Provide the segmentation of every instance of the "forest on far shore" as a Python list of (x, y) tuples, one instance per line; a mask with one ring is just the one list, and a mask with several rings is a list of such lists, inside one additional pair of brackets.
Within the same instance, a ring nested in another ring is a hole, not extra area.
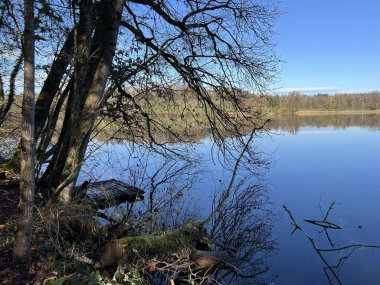
[(288, 95), (271, 95), (269, 102), (275, 110), (284, 111), (316, 110), (327, 111), (331, 111), (368, 110), (372, 110), (372, 111), (380, 109), (380, 90), (367, 93), (341, 93), (333, 95), (326, 94), (306, 95), (296, 92), (289, 93)]

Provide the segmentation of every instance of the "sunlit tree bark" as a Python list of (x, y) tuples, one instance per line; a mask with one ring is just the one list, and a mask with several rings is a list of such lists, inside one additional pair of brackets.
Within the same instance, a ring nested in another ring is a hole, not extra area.
[(18, 207), (17, 230), (15, 238), (14, 253), (14, 261), (25, 263), (30, 261), (31, 244), (32, 236), (32, 226), (34, 202), (35, 147), (34, 132), (34, 114), (35, 110), (34, 95), (34, 74), (35, 70), (34, 63), (34, 40), (35, 36), (34, 29), (34, 0), (25, 0), (24, 5), (25, 12), (24, 13), (25, 20), (24, 39), (24, 89), (22, 109), (21, 151), (21, 170), (20, 193), (20, 198)]

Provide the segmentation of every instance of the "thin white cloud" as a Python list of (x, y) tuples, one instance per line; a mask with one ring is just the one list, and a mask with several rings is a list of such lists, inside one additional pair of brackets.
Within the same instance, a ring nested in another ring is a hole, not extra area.
[(304, 92), (308, 93), (311, 92), (315, 93), (322, 92), (337, 92), (341, 89), (340, 87), (332, 86), (324, 86), (322, 87), (294, 87), (280, 88), (275, 90), (276, 93), (287, 93), (296, 91), (297, 92)]

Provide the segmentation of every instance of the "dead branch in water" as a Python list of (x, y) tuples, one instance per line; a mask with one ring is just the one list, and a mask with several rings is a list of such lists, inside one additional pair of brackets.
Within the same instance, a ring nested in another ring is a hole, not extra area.
[[(327, 212), (324, 217), (323, 221), (305, 220), (305, 221), (317, 226), (322, 227), (325, 232), (328, 239), (332, 248), (321, 248), (316, 244), (315, 239), (302, 228), (296, 220), (293, 215), (291, 211), (284, 205), (283, 206), (284, 210), (286, 211), (290, 218), (294, 227), (294, 229), (291, 234), (291, 235), (298, 230), (303, 233), (310, 242), (315, 252), (317, 253), (324, 265), (323, 269), (330, 285), (337, 284), (341, 285), (343, 283), (340, 279), (338, 274), (342, 267), (344, 263), (353, 253), (357, 249), (361, 248), (365, 248), (380, 249), (380, 246), (376, 245), (354, 244), (344, 246), (335, 248), (333, 244), (327, 231), (329, 229), (337, 229), (342, 230), (343, 228), (326, 220), (329, 214), (333, 208), (335, 200), (330, 206)], [(324, 255), (327, 252), (338, 252), (340, 253), (345, 252), (345, 254), (341, 257), (336, 265), (331, 265)]]

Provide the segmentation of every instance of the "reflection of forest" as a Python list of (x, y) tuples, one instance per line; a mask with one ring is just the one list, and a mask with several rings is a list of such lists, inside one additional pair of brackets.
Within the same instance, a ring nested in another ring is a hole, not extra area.
[(333, 127), (339, 129), (344, 129), (350, 127), (358, 127), (367, 128), (373, 130), (380, 130), (380, 114), (360, 114), (350, 115), (334, 114), (324, 115), (302, 116), (297, 115), (293, 114), (284, 114), (273, 117), (273, 118), (270, 124), (270, 129), (289, 132), (290, 133), (297, 133), (301, 127), (315, 127), (319, 128), (324, 127)]
[[(373, 130), (380, 130), (380, 114), (334, 114), (312, 115), (306, 115), (304, 116), (293, 113), (284, 113), (278, 114), (278, 113), (270, 116), (271, 120), (267, 126), (267, 129), (278, 131), (283, 131), (296, 134), (302, 127), (314, 127), (318, 128), (327, 127), (332, 127), (338, 129), (344, 129), (350, 127), (358, 127), (367, 128)], [(180, 130), (182, 138), (187, 142), (198, 143), (206, 138), (210, 138), (212, 135), (211, 129), (200, 126), (199, 125), (198, 127), (188, 128)], [(160, 142), (176, 142), (175, 138), (170, 136), (170, 133), (161, 133), (156, 139)], [(97, 135), (97, 139), (104, 141), (111, 139), (111, 137), (105, 130)], [(114, 138), (122, 140), (124, 139), (124, 135), (121, 130)], [(244, 131), (249, 132), (250, 128), (246, 126)]]
[[(314, 114), (306, 110), (305, 114), (299, 114), (290, 111), (286, 108), (287, 112), (276, 112), (268, 115), (271, 119), (268, 128), (274, 130), (296, 133), (303, 127), (332, 127), (342, 129), (349, 127), (361, 127), (373, 130), (380, 130), (380, 113), (366, 114), (364, 109), (362, 114), (358, 113), (347, 114), (329, 113)], [(204, 139), (212, 136), (211, 130), (204, 117), (201, 112), (198, 115), (197, 120), (202, 122), (193, 122), (192, 118), (184, 120), (179, 119), (175, 121), (167, 119), (171, 124), (171, 129), (180, 135), (183, 141), (194, 143), (200, 142)], [(20, 117), (19, 110), (14, 106), (5, 123), (0, 129), (0, 138), (3, 148), (0, 152), (4, 152), (5, 140), (16, 140), (19, 135)], [(109, 126), (98, 129), (95, 133), (95, 137), (101, 141), (107, 141), (111, 139), (128, 139), (129, 135), (125, 132), (129, 131), (115, 126)], [(158, 142), (178, 142), (178, 138), (174, 137), (170, 132), (163, 131), (155, 133), (155, 137)], [(299, 96), (307, 101), (320, 100), (332, 97), (314, 96)], [(171, 113), (169, 114), (161, 113), (160, 116), (165, 119), (171, 115), (176, 115)], [(374, 96), (358, 96), (351, 95), (356, 98), (371, 98)], [(250, 128), (246, 125), (242, 131), (250, 132)], [(329, 111), (326, 108), (318, 112)], [(289, 96), (282, 96), (284, 100)]]

